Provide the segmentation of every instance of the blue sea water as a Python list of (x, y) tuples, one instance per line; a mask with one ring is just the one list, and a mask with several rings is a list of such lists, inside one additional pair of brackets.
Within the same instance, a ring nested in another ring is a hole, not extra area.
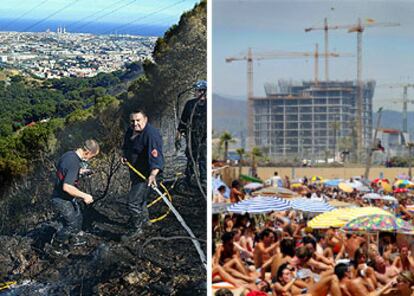
[[(69, 21), (64, 21), (48, 20), (30, 28), (30, 32), (44, 32), (48, 30), (56, 32), (58, 27), (66, 27), (66, 32), (79, 33), (106, 34), (126, 34), (148, 36), (162, 36), (169, 26), (169, 25), (134, 24), (118, 29), (123, 24), (115, 23), (76, 23)], [(38, 20), (20, 20), (14, 23), (12, 19), (0, 19), (0, 31), (22, 31), (38, 22)]]

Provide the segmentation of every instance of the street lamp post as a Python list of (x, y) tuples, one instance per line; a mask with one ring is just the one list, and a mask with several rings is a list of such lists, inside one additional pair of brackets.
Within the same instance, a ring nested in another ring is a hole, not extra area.
[(381, 120), (382, 110), (383, 109), (381, 106), (377, 112), (377, 119), (376, 126), (374, 134), (373, 142), (370, 148), (367, 149), (369, 149), (366, 162), (366, 167), (364, 177), (367, 181), (369, 177), (369, 173), (371, 165), (372, 157), (373, 153), (377, 147), (375, 147), (376, 142), (377, 134)]

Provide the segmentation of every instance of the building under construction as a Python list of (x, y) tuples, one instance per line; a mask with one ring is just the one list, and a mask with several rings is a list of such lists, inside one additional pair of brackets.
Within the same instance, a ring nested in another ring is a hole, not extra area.
[[(352, 151), (356, 151), (356, 141), (352, 140), (356, 138), (357, 106), (357, 83), (353, 81), (333, 81), (325, 82), (305, 81), (299, 84), (283, 81), (279, 81), (278, 85), (266, 85), (266, 97), (255, 97), (251, 99), (253, 110), (253, 124), (254, 146), (264, 147), (270, 158), (277, 158), (324, 159), (328, 154), (333, 157), (337, 151), (339, 139), (345, 137), (354, 143)], [(375, 86), (375, 81), (368, 81), (363, 84), (362, 133), (362, 149), (369, 147), (372, 137), (372, 102)]]

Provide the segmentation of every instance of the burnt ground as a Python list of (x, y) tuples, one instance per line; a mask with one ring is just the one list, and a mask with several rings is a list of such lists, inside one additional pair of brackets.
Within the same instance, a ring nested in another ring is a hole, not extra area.
[[(115, 197), (109, 197), (96, 201), (93, 205), (84, 207), (84, 237), (88, 243), (81, 246), (74, 246), (63, 255), (57, 256), (53, 254), (50, 242), (59, 224), (55, 221), (44, 222), (27, 233), (11, 236), (0, 236), (0, 295), (28, 295), (32, 296), (41, 295), (206, 295), (206, 271), (191, 241), (187, 239), (166, 240), (161, 238), (176, 236), (188, 236), (172, 212), (166, 218), (145, 228), (143, 235), (133, 239), (121, 239), (128, 229), (128, 213), (125, 203), (126, 195)], [(183, 192), (172, 191), (173, 203), (197, 238), (206, 241), (206, 202), (199, 190), (194, 189)], [(150, 209), (150, 217), (153, 218), (166, 211), (166, 206), (161, 201)], [(17, 284), (8, 289), (1, 290), (1, 283), (15, 280)], [(206, 254), (206, 242), (200, 243)]]

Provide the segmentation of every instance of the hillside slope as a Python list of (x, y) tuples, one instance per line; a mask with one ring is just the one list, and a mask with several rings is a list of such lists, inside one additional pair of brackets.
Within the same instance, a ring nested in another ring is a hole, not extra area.
[[(178, 94), (192, 85), (194, 80), (206, 78), (206, 1), (202, 2), (182, 16), (178, 25), (170, 29), (158, 43), (154, 51), (155, 63), (144, 64), (145, 74), (131, 85), (128, 96), (116, 97), (107, 95), (97, 98), (96, 102), (90, 109), (78, 109), (60, 120), (55, 120), (25, 129), (18, 143), (32, 159), (26, 158), (26, 168), (3, 191), (0, 202), (0, 281), (17, 281), (16, 285), (3, 295), (206, 295), (206, 271), (186, 233), (172, 213), (146, 229), (143, 235), (134, 239), (121, 240), (129, 228), (126, 196), (129, 186), (128, 170), (120, 164), (120, 147), (126, 122), (126, 116), (133, 107), (145, 105), (149, 110), (150, 120), (162, 130), (166, 153), (165, 178), (174, 178), (175, 174), (184, 170), (185, 160), (182, 153), (172, 153), (175, 122), (171, 120), (189, 97), (190, 93), (176, 100)], [(95, 172), (92, 176), (82, 179), (81, 187), (95, 197), (96, 202), (83, 208), (85, 220), (83, 227), (87, 244), (72, 248), (67, 256), (59, 257), (53, 256), (50, 244), (51, 239), (58, 226), (49, 203), (55, 172), (55, 162), (63, 152), (75, 148), (84, 138), (95, 137), (101, 145), (102, 153), (90, 163)], [(171, 191), (174, 205), (206, 249), (206, 202), (200, 193), (194, 190), (183, 192), (178, 185)], [(150, 208), (150, 218), (156, 218), (167, 212), (167, 207), (160, 202)], [(4, 142), (4, 147), (11, 149), (11, 144)], [(15, 163), (15, 168), (22, 168), (21, 164)], [(175, 239), (171, 236), (185, 237)], [(27, 149), (32, 145), (34, 150)]]

